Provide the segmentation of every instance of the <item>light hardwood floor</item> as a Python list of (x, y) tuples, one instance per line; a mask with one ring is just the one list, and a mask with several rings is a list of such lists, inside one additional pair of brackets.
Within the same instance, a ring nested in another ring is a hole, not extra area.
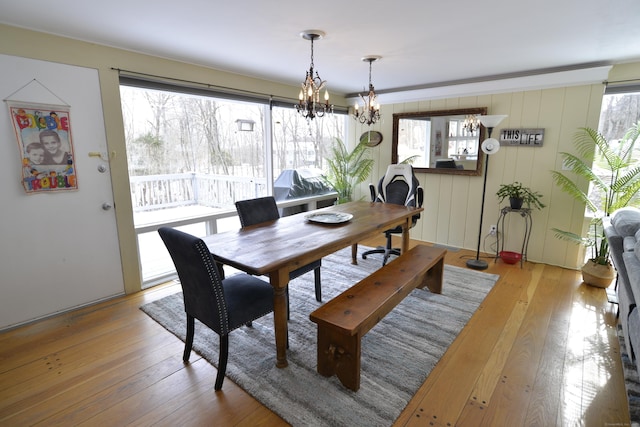
[[(475, 426), (581, 426), (630, 425), (615, 326), (616, 307), (608, 303), (604, 291), (581, 284), (579, 272), (541, 264), (525, 263), (524, 267), (491, 262), (487, 272), (500, 274), (500, 279), (484, 302), (435, 368), (394, 425)], [(193, 352), (188, 366), (181, 362), (183, 343), (166, 331), (138, 309), (140, 305), (177, 291), (177, 286), (168, 284), (41, 321), (0, 334), (0, 426), (55, 425), (119, 426), (125, 425), (198, 426), (256, 426), (287, 425), (281, 419), (227, 379), (221, 392), (214, 393), (215, 368)], [(464, 250), (447, 253), (446, 264), (462, 266), (474, 253)], [(376, 246), (376, 240), (363, 243)]]

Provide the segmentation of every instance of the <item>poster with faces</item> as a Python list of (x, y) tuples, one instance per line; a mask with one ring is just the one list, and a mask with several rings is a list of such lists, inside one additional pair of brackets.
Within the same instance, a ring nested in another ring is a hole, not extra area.
[(68, 106), (62, 106), (19, 103), (8, 101), (11, 118), (15, 132), (21, 160), (22, 180), (25, 191), (30, 194), (57, 191), (77, 190), (77, 179), (72, 140), (70, 115)]

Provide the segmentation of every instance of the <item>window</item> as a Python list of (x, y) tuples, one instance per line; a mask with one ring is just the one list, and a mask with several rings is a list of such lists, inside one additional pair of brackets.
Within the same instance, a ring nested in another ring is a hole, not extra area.
[[(435, 166), (435, 159), (443, 157), (442, 150), (443, 143), (441, 133), (436, 135), (437, 142), (434, 146), (433, 153), (430, 149), (431, 145), (431, 120), (427, 119), (403, 119), (402, 124), (398, 131), (398, 139), (402, 142), (398, 144), (398, 161), (401, 162), (412, 157), (416, 156), (421, 159), (417, 163), (425, 165)], [(434, 159), (432, 164), (431, 159)]]
[(273, 128), (273, 150), (274, 176), (278, 176), (284, 169), (311, 169), (319, 173), (325, 169), (324, 160), (329, 153), (331, 145), (336, 137), (344, 141), (347, 115), (343, 114), (328, 115), (320, 119), (315, 119), (309, 122), (298, 114), (294, 108), (274, 107), (272, 112)]
[[(212, 208), (232, 208), (235, 200), (264, 196), (268, 193), (267, 188), (265, 161), (264, 115), (268, 106), (208, 97), (132, 87), (122, 86), (121, 90), (129, 172), (132, 184), (132, 200), (135, 212), (149, 212), (170, 207), (182, 207), (194, 205)], [(255, 125), (247, 132), (246, 124), (252, 121)]]
[(471, 132), (464, 129), (464, 119), (452, 119), (448, 121), (449, 133), (449, 142), (448, 157), (452, 158), (465, 160), (470, 159), (477, 159), (478, 137), (477, 131)]
[(234, 201), (270, 195), (287, 198), (297, 197), (294, 193), (279, 192), (275, 195), (274, 182), (292, 170), (309, 180), (315, 180), (316, 184), (309, 187), (311, 192), (331, 192), (330, 188), (324, 187), (319, 177), (325, 166), (324, 162), (334, 137), (344, 139), (348, 115), (337, 113), (307, 122), (293, 107), (277, 106), (270, 107), (269, 100), (220, 94), (144, 82), (140, 84), (125, 77), (121, 86), (121, 95), (133, 209), (144, 283), (148, 285), (162, 282), (174, 268), (156, 232), (158, 224), (176, 224), (189, 233), (200, 236), (239, 227)]
[(640, 90), (633, 92), (604, 94), (599, 123), (599, 130), (605, 137), (608, 141), (619, 140), (629, 128), (640, 120)]
[[(640, 120), (640, 89), (635, 87), (634, 91), (627, 92), (619, 89), (611, 90), (607, 89), (603, 98), (598, 130), (612, 146), (618, 143), (628, 129)], [(597, 206), (601, 206), (603, 195), (592, 185), (589, 190), (589, 199), (594, 202)], [(631, 158), (635, 160), (640, 160), (640, 147), (635, 147)], [(598, 171), (599, 160), (597, 158), (593, 166), (594, 171)], [(608, 173), (604, 172), (603, 177), (607, 177)]]

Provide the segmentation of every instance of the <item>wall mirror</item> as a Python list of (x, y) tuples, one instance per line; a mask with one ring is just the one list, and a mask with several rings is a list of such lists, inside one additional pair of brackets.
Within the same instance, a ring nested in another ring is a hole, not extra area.
[(464, 120), (470, 115), (487, 115), (487, 107), (461, 109), (402, 113), (393, 114), (392, 159), (393, 163), (401, 162), (410, 157), (416, 156), (412, 164), (416, 172), (467, 175), (481, 175), (483, 155), (480, 146), (485, 137), (485, 128), (479, 124), (477, 129), (471, 132), (463, 128)]

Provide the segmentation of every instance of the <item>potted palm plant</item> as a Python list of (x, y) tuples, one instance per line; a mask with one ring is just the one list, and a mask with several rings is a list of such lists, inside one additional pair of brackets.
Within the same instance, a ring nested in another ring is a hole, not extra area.
[(365, 181), (371, 173), (374, 164), (374, 160), (366, 156), (369, 148), (365, 141), (359, 142), (350, 153), (340, 138), (336, 138), (331, 148), (331, 155), (327, 162), (328, 166), (327, 173), (323, 176), (324, 180), (338, 192), (338, 204), (348, 202), (352, 200), (353, 189), (359, 184)]
[[(562, 152), (563, 164), (568, 171), (575, 175), (577, 179), (572, 179), (564, 172), (552, 171), (553, 180), (562, 190), (570, 195), (576, 200), (583, 203), (593, 216), (587, 236), (553, 228), (556, 238), (591, 247), (591, 257), (582, 267), (583, 281), (588, 284), (601, 287), (607, 287), (616, 275), (611, 263), (608, 244), (602, 226), (602, 219), (618, 209), (635, 203), (635, 197), (640, 189), (640, 164), (632, 158), (633, 149), (640, 134), (640, 121), (626, 131), (624, 137), (615, 144), (607, 140), (601, 133), (591, 128), (580, 128), (574, 139), (577, 155)], [(582, 187), (577, 184), (585, 179), (597, 192), (599, 199), (596, 203)]]
[(521, 183), (517, 181), (511, 184), (501, 184), (496, 194), (499, 198), (501, 203), (504, 199), (509, 199), (511, 208), (516, 209), (520, 209), (523, 205), (530, 209), (543, 209), (546, 205), (541, 202), (542, 195), (539, 192), (531, 190), (530, 188), (526, 187)]

